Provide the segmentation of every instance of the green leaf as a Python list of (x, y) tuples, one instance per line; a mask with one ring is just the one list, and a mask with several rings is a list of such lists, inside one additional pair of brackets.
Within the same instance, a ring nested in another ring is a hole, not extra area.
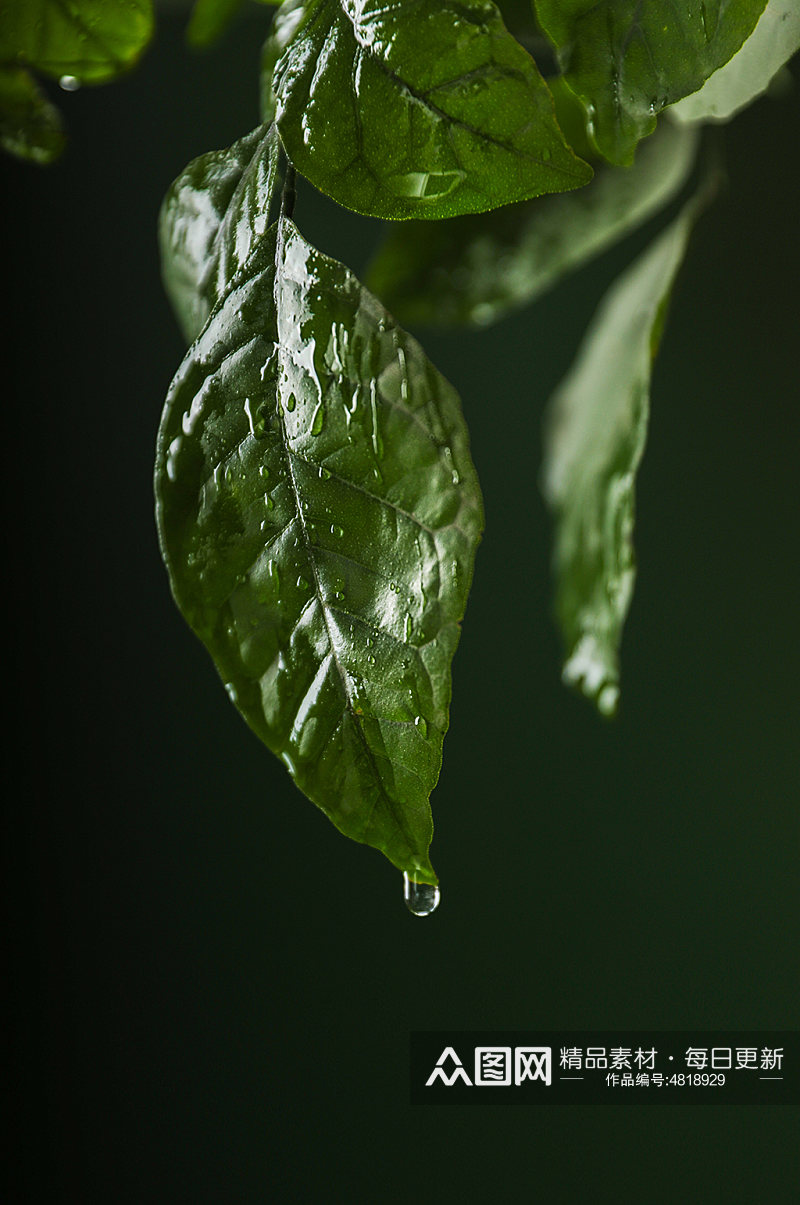
[(245, 0), (195, 0), (195, 2), (187, 29), (187, 40), (196, 47), (205, 48), (214, 43), (222, 34), (243, 6)]
[(588, 187), (578, 192), (542, 198), (484, 215), (471, 215), (439, 223), (407, 223), (391, 229), (370, 266), (366, 282), (401, 322), (442, 326), (458, 324), (488, 324), (537, 297), (571, 271), (612, 244), (664, 206), (684, 185), (694, 160), (696, 139), (677, 127), (666, 124), (642, 149), (634, 167), (602, 167)]
[(753, 33), (734, 57), (710, 78), (700, 90), (682, 100), (670, 109), (670, 115), (681, 122), (726, 121), (766, 91), (779, 71), (800, 48), (800, 6), (796, 0), (769, 0)]
[(269, 34), (262, 49), (260, 68), (260, 108), (262, 121), (266, 122), (274, 120), (276, 109), (276, 100), (273, 90), (273, 77), (275, 66), (295, 34), (300, 23), (305, 15), (305, 0), (284, 0), (273, 19)]
[(61, 118), (57, 109), (51, 105), (31, 75), (23, 68), (0, 68), (0, 147), (16, 156), (40, 164), (49, 164), (63, 152), (65, 140)]
[(451, 692), (450, 673), (482, 522), (482, 504), (458, 397), (420, 350), (346, 268), (315, 251), (283, 216), (260, 241), (193, 345), (170, 388), (158, 441), (156, 484), (160, 540), (177, 604), (210, 652), (237, 708), (264, 743), (282, 758), (298, 785), (345, 834), (376, 847), (419, 883), (437, 882), (427, 853), (432, 830), (429, 796), (438, 778)]
[(56, 78), (67, 77), (81, 83), (104, 83), (133, 66), (151, 37), (153, 30), (153, 11), (150, 0), (52, 0), (5, 0), (0, 29), (0, 62), (24, 64)]
[(590, 132), (599, 152), (613, 163), (631, 163), (639, 140), (654, 130), (657, 115), (664, 107), (699, 89), (711, 74), (733, 57), (753, 30), (766, 0), (688, 0), (684, 4), (661, 0), (535, 0), (540, 22), (555, 44), (566, 71), (566, 81), (587, 108)]
[(578, 187), (591, 179), (591, 171), (567, 146), (555, 120), (552, 98), (532, 59), (508, 33), (496, 7), (487, 0), (403, 0), (389, 5), (383, 0), (307, 0), (300, 25), (276, 65), (273, 82), (280, 133), (288, 153), (298, 170), (323, 192), (356, 212), (389, 219), (438, 218), (487, 210), (515, 200)]
[(273, 124), (259, 127), (225, 150), (208, 153), (192, 161), (170, 187), (162, 206), (159, 223), (163, 283), (188, 343), (197, 335), (237, 271), (245, 264), (258, 238), (267, 230), (271, 205), (278, 187), (279, 141)]
[(674, 221), (608, 292), (592, 322), (575, 364), (552, 398), (547, 426), (543, 490), (555, 517), (556, 610), (566, 652), (563, 681), (579, 688), (607, 716), (615, 712), (619, 694), (619, 644), (633, 589), (635, 573), (633, 541), (635, 477), (644, 451), (648, 421), (651, 372), (674, 280), (683, 259), (692, 227), (710, 192), (706, 187), (689, 202)]

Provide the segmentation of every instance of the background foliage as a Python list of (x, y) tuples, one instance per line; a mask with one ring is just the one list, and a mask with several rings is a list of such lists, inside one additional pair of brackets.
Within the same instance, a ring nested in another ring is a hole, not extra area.
[[(663, 345), (654, 392), (652, 437), (640, 479), (637, 604), (629, 622), (623, 713), (609, 728), (558, 683), (559, 646), (550, 624), (549, 524), (530, 472), (539, 463), (541, 406), (564, 372), (599, 297), (632, 253), (616, 249), (540, 304), (477, 336), (425, 335), (428, 354), (462, 389), (487, 506), (487, 533), (458, 663), (447, 767), (437, 793), (438, 824), (449, 833), (437, 865), (449, 889), (435, 922), (419, 926), (386, 888), (385, 865), (323, 824), (246, 731), (167, 596), (151, 518), (152, 432), (182, 344), (159, 288), (154, 224), (165, 186), (192, 156), (233, 141), (256, 115), (257, 40), (249, 17), (211, 59), (187, 60), (180, 21), (168, 22), (138, 72), (102, 94), (59, 96), (72, 132), (70, 152), (44, 184), (23, 165), (2, 164), (11, 296), (9, 561), (16, 605), (11, 657), (21, 733), (10, 754), (17, 789), (6, 796), (16, 1026), (19, 1199), (246, 1201), (336, 1192), (400, 1203), (429, 1192), (451, 1202), (481, 1190), (512, 1202), (541, 1185), (553, 1201), (573, 1202), (590, 1182), (596, 1201), (677, 1200), (690, 1184), (698, 1199), (790, 1201), (797, 1176), (792, 1110), (541, 1110), (413, 1112), (406, 1105), (406, 1034), (413, 1028), (504, 1026), (792, 1027), (797, 996), (796, 751), (798, 674), (797, 333), (797, 164), (785, 151), (798, 126), (798, 96), (758, 102), (727, 133), (728, 190), (700, 229)], [(366, 255), (364, 226), (308, 193), (307, 234), (359, 271)], [(516, 481), (531, 482), (522, 509)]]

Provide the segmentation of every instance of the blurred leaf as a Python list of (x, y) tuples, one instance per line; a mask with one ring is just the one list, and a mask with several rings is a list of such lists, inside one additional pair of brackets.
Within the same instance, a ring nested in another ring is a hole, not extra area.
[(324, 193), (359, 213), (393, 219), (420, 217), (430, 219), (486, 210), (519, 199), (580, 186), (591, 178), (591, 169), (569, 150), (555, 121), (552, 98), (533, 61), (506, 30), (496, 6), (487, 0), (414, 0), (388, 5), (381, 0), (307, 0), (299, 27), (276, 64), (272, 85), (277, 101), (277, 121), (287, 152), (299, 171)]
[(208, 153), (192, 161), (171, 186), (163, 202), (159, 224), (162, 273), (165, 288), (188, 343), (200, 332), (216, 302), (224, 293), (236, 272), (245, 264), (259, 237), (265, 233), (270, 221), (270, 211), (278, 186), (279, 142), (274, 125), (262, 125), (223, 151)]
[(195, 2), (187, 29), (187, 40), (193, 45), (200, 48), (208, 47), (218, 39), (243, 6), (245, 0), (195, 0)]
[(23, 68), (0, 68), (0, 146), (12, 155), (41, 164), (47, 164), (55, 160), (63, 151), (65, 140), (61, 118), (58, 111), (47, 99), (32, 76)]
[(345, 834), (372, 845), (420, 883), (437, 882), (427, 854), (432, 832), (429, 796), (438, 778), (451, 694), (450, 666), (469, 589), (482, 520), (480, 493), (458, 397), (425, 356), (345, 267), (317, 253), (283, 216), (259, 241), (193, 344), (170, 389), (159, 435), (156, 480), (160, 540), (177, 604), (214, 659), (234, 703), (263, 742), (282, 758), (298, 785)]
[(4, 0), (0, 28), (0, 62), (26, 65), (56, 78), (65, 77), (81, 83), (103, 83), (131, 68), (152, 36), (154, 21), (151, 0), (50, 0)]
[(670, 115), (681, 122), (725, 121), (766, 91), (779, 71), (800, 48), (800, 4), (795, 0), (768, 0), (766, 7), (753, 33), (734, 57), (710, 78), (700, 90), (682, 100), (670, 109)]
[(655, 128), (657, 114), (666, 106), (699, 89), (707, 79), (736, 53), (754, 29), (766, 0), (691, 0), (682, 6), (671, 0), (563, 0), (535, 0), (540, 22), (558, 49), (568, 84), (586, 105), (590, 130), (598, 151), (612, 163), (631, 164), (638, 141)]
[(696, 138), (667, 123), (642, 147), (634, 167), (601, 167), (593, 181), (579, 192), (541, 198), (481, 215), (471, 215), (438, 223), (414, 222), (391, 228), (368, 270), (367, 284), (402, 322), (436, 325), (487, 324), (534, 299), (567, 274), (644, 222), (677, 194), (687, 179), (694, 159)]
[(551, 400), (546, 436), (543, 491), (555, 517), (556, 610), (566, 652), (563, 679), (593, 701), (606, 716), (616, 711), (619, 693), (619, 647), (635, 579), (633, 543), (635, 477), (643, 454), (647, 432), (652, 362), (660, 339), (671, 289), (682, 261), (693, 224), (708, 199), (709, 189), (704, 187), (683, 209), (676, 219), (610, 289), (596, 313), (574, 365)]

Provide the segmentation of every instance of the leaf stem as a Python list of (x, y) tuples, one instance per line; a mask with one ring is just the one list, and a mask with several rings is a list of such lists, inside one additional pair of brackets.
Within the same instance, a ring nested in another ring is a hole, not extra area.
[(288, 161), (287, 165), (281, 202), (282, 216), (288, 219), (292, 219), (296, 198), (296, 172), (294, 166)]

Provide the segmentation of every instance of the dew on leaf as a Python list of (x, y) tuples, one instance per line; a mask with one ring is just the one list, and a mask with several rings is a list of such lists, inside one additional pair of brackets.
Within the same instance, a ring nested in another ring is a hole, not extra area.
[(431, 914), (437, 907), (440, 901), (440, 890), (438, 886), (418, 882), (410, 877), (408, 873), (404, 871), (403, 880), (403, 893), (406, 906), (411, 913), (417, 916), (426, 916)]

